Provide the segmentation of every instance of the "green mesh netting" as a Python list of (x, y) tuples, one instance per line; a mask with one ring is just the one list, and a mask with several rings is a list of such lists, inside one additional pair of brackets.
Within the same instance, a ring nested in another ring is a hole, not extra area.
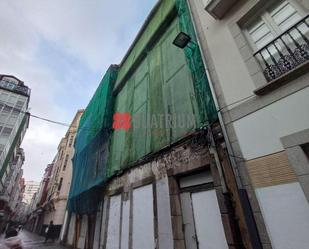
[[(73, 161), (73, 179), (69, 202), (69, 210), (78, 213), (90, 213), (95, 211), (99, 200), (100, 188), (104, 182), (144, 157), (158, 151), (164, 147), (175, 142), (217, 119), (217, 114), (212, 98), (200, 51), (196, 43), (183, 50), (173, 45), (173, 41), (177, 34), (182, 31), (190, 35), (193, 41), (197, 41), (186, 0), (162, 0), (153, 11), (147, 24), (118, 70), (114, 68), (109, 69), (82, 117), (78, 131), (75, 147), (76, 151)], [(119, 113), (128, 113), (132, 119), (130, 130), (118, 129), (113, 131), (111, 137), (108, 131), (111, 127), (112, 111)], [(114, 85), (119, 91), (114, 102), (112, 98), (112, 89)]]
[(117, 66), (111, 66), (106, 73), (81, 118), (78, 129), (74, 147), (75, 147), (75, 153), (73, 159), (73, 169), (72, 182), (69, 196), (68, 207), (69, 211), (79, 213), (91, 213), (95, 212), (99, 201), (100, 185), (101, 187), (106, 178), (106, 166), (108, 154), (108, 144), (112, 123), (112, 114), (113, 98), (112, 91), (117, 75)]
[(108, 165), (108, 175), (109, 177), (148, 154), (155, 152), (195, 131), (201, 124), (195, 93), (192, 75), (185, 55), (183, 51), (172, 44), (173, 40), (181, 29), (176, 15), (173, 20), (158, 39), (154, 46), (147, 51), (147, 55), (139, 65), (127, 81), (115, 100), (115, 112), (124, 113), (129, 113), (132, 118), (132, 128), (127, 131), (123, 130), (113, 130), (111, 152)]
[(188, 34), (194, 43), (190, 43), (190, 48), (188, 46), (184, 49), (192, 75), (194, 83), (194, 87), (196, 92), (197, 100), (199, 107), (199, 111), (203, 125), (207, 125), (209, 121), (210, 122), (214, 122), (217, 118), (217, 112), (213, 100), (210, 88), (209, 83), (205, 70), (200, 50), (197, 44), (197, 40), (194, 28), (188, 6), (186, 0), (175, 0), (179, 19), (180, 26), (182, 31)]
[[(162, 6), (169, 6), (169, 13), (175, 13), (173, 19), (163, 19), (161, 14), (157, 19), (155, 14), (153, 19), (160, 22), (161, 26), (165, 27), (164, 31), (159, 34), (153, 46), (148, 46), (146, 51), (142, 51), (138, 48), (133, 48), (132, 52), (137, 59), (138, 57), (137, 51), (147, 53), (147, 55), (128, 78), (116, 99), (115, 111), (129, 113), (132, 117), (132, 128), (127, 131), (121, 130), (113, 132), (111, 151), (108, 166), (108, 176), (110, 177), (133, 164), (144, 156), (153, 153), (193, 132), (197, 129), (205, 126), (217, 119), (217, 115), (211, 94), (200, 51), (196, 42), (196, 38), (188, 7), (185, 0), (167, 0), (162, 2), (156, 13), (159, 13)], [(181, 30), (190, 35), (192, 39), (191, 48), (181, 49), (173, 45), (173, 40)], [(167, 116), (179, 118), (184, 117), (185, 124), (180, 123), (166, 126)], [(134, 66), (134, 61), (125, 61), (126, 68), (121, 68), (119, 72), (126, 71)], [(134, 125), (136, 118), (147, 125)], [(147, 34), (155, 34), (154, 30), (149, 31), (147, 26)], [(170, 16), (165, 7), (165, 17)], [(161, 121), (161, 125), (156, 124)], [(117, 82), (121, 81), (118, 77)]]

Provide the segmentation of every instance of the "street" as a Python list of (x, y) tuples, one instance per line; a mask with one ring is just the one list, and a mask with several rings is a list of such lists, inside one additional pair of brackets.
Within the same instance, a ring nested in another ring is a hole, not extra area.
[[(23, 249), (38, 249), (42, 248), (53, 249), (64, 249), (67, 247), (64, 247), (56, 243), (49, 242), (45, 244), (44, 241), (44, 237), (42, 237), (36, 234), (28, 232), (29, 231), (24, 230), (20, 232), (18, 236), (22, 239), (23, 245)], [(3, 236), (0, 241), (0, 245), (2, 245), (4, 238), (3, 240)]]

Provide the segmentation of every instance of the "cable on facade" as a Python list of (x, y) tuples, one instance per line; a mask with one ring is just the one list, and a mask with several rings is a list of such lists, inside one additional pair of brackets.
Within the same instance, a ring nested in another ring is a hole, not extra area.
[(234, 105), (243, 101), (251, 98), (257, 95), (253, 94), (251, 95), (250, 95), (241, 99), (238, 100), (222, 107), (218, 110), (216, 111), (219, 112), (220, 112), (224, 109), (230, 106)]
[[(67, 127), (79, 128), (76, 126), (71, 126), (71, 124), (66, 123), (53, 120), (47, 118), (32, 114), (28, 111), (23, 111), (12, 106), (0, 100), (0, 104), (1, 103), (5, 106), (12, 108), (14, 110), (18, 111), (20, 113), (27, 114), (32, 117), (38, 119), (51, 123)], [(99, 131), (104, 129), (99, 129), (85, 128), (92, 131)], [(84, 127), (83, 129), (85, 129)], [(108, 130), (110, 130), (109, 128)]]

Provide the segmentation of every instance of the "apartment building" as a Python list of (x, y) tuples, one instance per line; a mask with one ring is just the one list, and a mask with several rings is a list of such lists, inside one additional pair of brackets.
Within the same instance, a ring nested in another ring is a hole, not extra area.
[(11, 220), (14, 222), (24, 223), (26, 218), (26, 213), (24, 212), (26, 209), (27, 204), (24, 201), (23, 203), (23, 199), (25, 188), (25, 181), (23, 177), (22, 179), (23, 171), (24, 170), (21, 170), (19, 175), (21, 175), (17, 177), (19, 178), (18, 182), (16, 182), (17, 186), (15, 190), (15, 194), (13, 196), (12, 203), (11, 205), (13, 209), (13, 212), (11, 216)]
[(4, 188), (5, 178), (9, 175), (10, 171), (10, 164), (14, 159), (15, 154), (16, 156), (16, 151), (19, 147), (24, 136), (27, 126), (28, 128), (29, 117), (26, 113), (28, 106), (30, 95), (30, 89), (20, 80), (13, 76), (5, 75), (0, 75), (0, 105), (1, 115), (0, 120), (1, 124), (0, 143), (0, 165), (1, 169), (0, 174), (1, 178), (1, 182), (0, 186), (1, 190)]
[(25, 189), (24, 194), (23, 201), (29, 205), (30, 205), (31, 202), (33, 198), (33, 195), (37, 193), (39, 191), (40, 183), (41, 182), (33, 181), (26, 181), (25, 184)]
[(22, 166), (24, 162), (25, 158), (24, 152), (22, 148), (18, 148), (17, 154), (12, 164), (13, 166), (12, 175), (9, 182), (7, 184), (7, 192), (8, 192), (10, 196), (9, 205), (13, 211), (15, 210), (17, 205), (20, 198), (23, 194), (23, 190), (20, 184), (20, 182), (23, 176), (23, 171)]
[(35, 195), (35, 199), (33, 199), (33, 205), (30, 205), (28, 213), (25, 215), (27, 220), (28, 220), (27, 225), (27, 227), (30, 231), (35, 232), (39, 234), (44, 234), (42, 229), (44, 221), (44, 209), (43, 207), (47, 199), (49, 183), (52, 175), (53, 163), (49, 164), (48, 164), (46, 168), (37, 193)]
[(298, 249), (308, 248), (309, 242), (308, 232), (309, 226), (309, 159), (308, 155), (309, 133), (309, 27), (309, 2), (305, 0), (240, 0), (228, 1), (220, 0), (204, 1), (188, 0), (198, 36), (198, 39), (207, 69), (207, 73), (217, 99), (217, 107), (222, 126), (226, 127), (226, 143), (238, 177), (238, 186), (247, 191), (254, 216), (254, 221), (259, 236), (251, 248)]
[(32, 214), (32, 219), (35, 220), (32, 230), (42, 234), (45, 230), (46, 227), (52, 220), (55, 226), (56, 234), (59, 235), (64, 222), (68, 196), (71, 184), (72, 174), (72, 158), (74, 154), (74, 142), (80, 118), (83, 113), (83, 110), (78, 110), (68, 130), (65, 135), (61, 140), (58, 146), (58, 150), (53, 163), (46, 168), (41, 187), (39, 191), (41, 194), (37, 202), (38, 206), (34, 214)]
[(13, 207), (9, 205), (12, 204), (12, 189), (19, 183), (13, 180), (19, 175), (24, 158), (19, 148), (25, 134), (29, 121), (29, 116), (27, 113), (28, 105), (30, 97), (30, 90), (24, 83), (24, 82), (13, 76), (0, 74), (0, 211), (1, 215), (0, 222), (0, 230), (2, 229), (11, 214)]

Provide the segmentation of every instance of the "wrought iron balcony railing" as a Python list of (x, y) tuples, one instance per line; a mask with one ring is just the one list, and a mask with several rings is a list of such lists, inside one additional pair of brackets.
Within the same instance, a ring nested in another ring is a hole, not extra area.
[(268, 82), (275, 80), (275, 79), (301, 65), (309, 60), (309, 27), (308, 23), (309, 19), (309, 14), (294, 25), (277, 37), (268, 43), (263, 47), (254, 53), (255, 58), (258, 60), (263, 69), (263, 72)]

